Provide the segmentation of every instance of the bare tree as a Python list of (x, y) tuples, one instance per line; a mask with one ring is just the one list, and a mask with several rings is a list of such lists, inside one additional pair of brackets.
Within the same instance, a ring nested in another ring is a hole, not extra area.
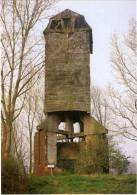
[(25, 140), (26, 134), (24, 133), (24, 129), (23, 124), (21, 125), (20, 121), (15, 120), (17, 121), (14, 124), (13, 134), (12, 134), (13, 136), (12, 137), (14, 145), (14, 155), (16, 158), (18, 163), (24, 174), (26, 173), (26, 169), (28, 158), (27, 159), (27, 155), (28, 157), (27, 152), (28, 154)]
[(104, 127), (109, 128), (109, 127), (111, 123), (111, 114), (108, 103), (107, 101), (108, 101), (106, 96), (105, 93), (104, 95), (105, 91), (104, 92), (102, 91), (98, 88), (94, 86), (93, 86), (91, 90), (91, 115), (95, 117), (100, 124), (102, 124)]
[[(11, 154), (12, 150), (12, 140), (13, 126), (14, 122), (18, 117), (23, 109), (24, 103), (26, 99), (26, 92), (36, 83), (38, 76), (38, 72), (43, 68), (44, 54), (44, 47), (40, 50), (41, 44), (41, 38), (38, 34), (38, 27), (42, 19), (47, 17), (47, 12), (51, 7), (56, 0), (27, 0), (23, 1), (17, 0), (3, 0), (2, 3), (1, 15), (2, 27), (2, 35), (1, 37), (2, 55), (1, 82), (2, 96), (1, 100), (2, 102), (2, 134), (3, 138), (2, 143), (2, 154), (5, 159)], [(29, 88), (27, 84), (31, 81), (31, 80), (33, 77), (33, 83)], [(33, 74), (31, 72), (33, 66)]]
[[(43, 109), (44, 103), (44, 94), (43, 96), (44, 89), (42, 92), (41, 90), (42, 85), (41, 80), (40, 78), (37, 83), (26, 93), (26, 101), (23, 108), (24, 112), (23, 115), (25, 116), (26, 120), (26, 126), (25, 124), (26, 131), (28, 135), (27, 134), (27, 138), (29, 145), (29, 172), (32, 173), (33, 161), (33, 139), (36, 128), (36, 127), (44, 118), (44, 107)], [(31, 86), (33, 84), (30, 82), (27, 84)], [(44, 79), (44, 76), (43, 77)]]
[(137, 95), (137, 61), (136, 50), (137, 42), (136, 29), (137, 27), (136, 22), (133, 18), (130, 23), (130, 27), (128, 33), (121, 37), (115, 34), (112, 39), (112, 49), (111, 60), (113, 64), (113, 67), (115, 71), (115, 75), (117, 79), (117, 83), (119, 84), (119, 91), (117, 91), (111, 88), (110, 92), (111, 102), (110, 106), (113, 113), (116, 117), (115, 127), (121, 134), (130, 139), (135, 140), (137, 141), (137, 111), (136, 107)]

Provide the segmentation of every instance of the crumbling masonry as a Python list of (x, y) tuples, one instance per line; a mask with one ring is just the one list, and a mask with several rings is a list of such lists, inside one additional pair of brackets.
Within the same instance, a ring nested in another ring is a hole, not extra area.
[[(78, 159), (80, 151), (80, 143), (84, 142), (88, 144), (89, 140), (95, 144), (103, 144), (97, 140), (103, 140), (106, 148), (107, 146), (106, 129), (99, 124), (94, 118), (90, 116), (90, 52), (92, 55), (92, 30), (85, 20), (85, 17), (68, 9), (60, 13), (50, 19), (47, 27), (44, 32), (45, 39), (46, 43), (45, 52), (46, 57), (45, 62), (45, 119), (38, 127), (34, 139), (34, 174), (39, 175), (49, 174), (49, 167), (54, 167), (53, 171), (55, 172), (61, 169), (74, 170), (75, 164)], [(78, 122), (80, 127), (80, 132), (76, 133), (74, 130), (74, 123)], [(58, 129), (61, 122), (65, 122), (65, 129), (63, 130)], [(101, 169), (103, 173), (108, 171), (108, 163), (106, 160), (105, 169)], [(102, 153), (98, 155), (103, 155)]]

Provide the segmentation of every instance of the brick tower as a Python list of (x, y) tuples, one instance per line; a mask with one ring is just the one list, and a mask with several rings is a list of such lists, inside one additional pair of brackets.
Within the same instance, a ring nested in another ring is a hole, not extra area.
[[(38, 137), (38, 133), (40, 134), (39, 138), (35, 138), (35, 147), (44, 141), (37, 140), (41, 138), (41, 139), (45, 140), (45, 145), (39, 152), (41, 156), (45, 155), (45, 162), (42, 160), (38, 162), (38, 154), (37, 149), (35, 149), (35, 157), (34, 162), (35, 166), (34, 171), (37, 175), (37, 167), (41, 164), (48, 166), (52, 165), (56, 167), (59, 163), (64, 150), (69, 151), (69, 148), (73, 148), (74, 153), (70, 158), (71, 160), (77, 156), (78, 151), (75, 146), (75, 143), (73, 143), (74, 138), (80, 138), (84, 141), (87, 140), (89, 134), (91, 138), (92, 131), (95, 131), (93, 125), (96, 122), (90, 116), (90, 54), (92, 54), (92, 30), (85, 20), (84, 16), (67, 9), (66, 10), (56, 15), (50, 19), (47, 27), (44, 31), (44, 35), (46, 44), (45, 55), (45, 103), (44, 104), (46, 120), (38, 126), (38, 132), (36, 136)], [(79, 134), (74, 132), (74, 122), (78, 122), (80, 126), (80, 130)], [(63, 131), (59, 129), (59, 125), (61, 122), (65, 122), (65, 130)], [(100, 127), (101, 131), (100, 130), (101, 134), (105, 134), (106, 130), (102, 127)], [(58, 144), (59, 140), (65, 142), (66, 145), (59, 143)], [(46, 136), (40, 136), (44, 131)], [(66, 149), (61, 149), (64, 147)]]

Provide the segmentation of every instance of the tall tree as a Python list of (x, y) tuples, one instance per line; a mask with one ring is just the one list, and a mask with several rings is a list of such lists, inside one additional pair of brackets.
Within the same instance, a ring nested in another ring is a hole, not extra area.
[[(29, 172), (32, 173), (33, 163), (33, 139), (35, 130), (35, 126), (39, 124), (42, 120), (44, 117), (44, 111), (43, 113), (44, 107), (44, 100), (43, 96), (41, 89), (42, 84), (40, 79), (34, 86), (34, 87), (29, 90), (26, 95), (26, 100), (27, 100), (24, 105), (24, 109), (23, 110), (25, 111), (23, 115), (25, 115), (26, 121), (26, 131), (28, 135), (29, 151)], [(33, 84), (30, 82), (27, 84), (31, 86)], [(43, 77), (44, 79), (44, 76)]]
[[(44, 54), (44, 46), (42, 50), (41, 43), (41, 38), (38, 34), (38, 27), (42, 19), (47, 17), (47, 12), (51, 7), (54, 4), (55, 0), (27, 0), (23, 1), (17, 0), (3, 0), (2, 3), (1, 15), (2, 27), (2, 35), (1, 37), (2, 55), (1, 82), (2, 96), (1, 100), (2, 102), (2, 154), (5, 159), (12, 153), (12, 140), (13, 126), (14, 122), (20, 114), (24, 105), (26, 98), (26, 93), (35, 83), (37, 81), (38, 75), (37, 73), (43, 68)], [(27, 84), (31, 81), (31, 80), (33, 77), (33, 83), (29, 88)], [(32, 72), (32, 66), (33, 68), (33, 75)], [(22, 99), (22, 101), (19, 100)]]
[(109, 126), (110, 128), (112, 118), (111, 113), (108, 102), (105, 91), (104, 92), (100, 89), (94, 86), (92, 86), (91, 93), (91, 112), (92, 116), (94, 116), (97, 120), (101, 124), (105, 127), (109, 129)]
[(137, 40), (136, 32), (137, 26), (135, 19), (132, 19), (130, 23), (129, 29), (128, 33), (123, 36), (122, 37), (115, 34), (112, 39), (112, 50), (111, 59), (117, 80), (117, 84), (119, 84), (119, 91), (117, 91), (111, 88), (110, 92), (111, 102), (110, 106), (113, 113), (116, 117), (115, 128), (119, 131), (121, 131), (121, 134), (130, 139), (135, 140), (137, 141), (137, 111), (136, 107), (137, 95), (137, 58), (136, 52)]
[[(109, 133), (107, 137), (108, 139), (109, 158), (109, 166), (110, 172), (113, 171), (114, 171), (119, 174), (127, 172), (129, 164), (130, 164), (129, 159), (123, 152), (115, 139), (116, 137), (114, 133), (113, 135), (114, 127), (113, 123), (115, 120), (115, 115), (112, 111), (110, 107), (110, 104), (108, 96), (109, 94), (106, 92), (101, 91), (100, 89), (94, 86), (91, 91), (91, 110), (92, 116), (94, 116), (97, 120), (99, 122), (105, 127), (108, 129), (108, 133)], [(106, 147), (102, 142), (101, 147), (102, 151), (105, 152), (106, 148)], [(105, 162), (105, 158), (104, 158), (99, 162), (101, 163)], [(94, 148), (94, 146), (91, 146), (91, 148)], [(80, 154), (83, 155), (84, 153)], [(87, 152), (89, 151), (87, 150), (86, 150)]]

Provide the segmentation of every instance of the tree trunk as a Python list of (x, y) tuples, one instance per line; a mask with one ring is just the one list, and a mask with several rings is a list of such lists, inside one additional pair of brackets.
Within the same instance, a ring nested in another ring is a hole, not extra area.
[(32, 173), (32, 133), (30, 133), (30, 162), (29, 169), (29, 173)]
[(4, 123), (3, 121), (2, 124), (2, 135), (3, 133), (2, 138), (2, 158), (6, 160), (7, 159), (12, 155), (14, 155), (13, 153), (13, 149), (12, 134), (12, 123), (10, 119), (8, 121)]

